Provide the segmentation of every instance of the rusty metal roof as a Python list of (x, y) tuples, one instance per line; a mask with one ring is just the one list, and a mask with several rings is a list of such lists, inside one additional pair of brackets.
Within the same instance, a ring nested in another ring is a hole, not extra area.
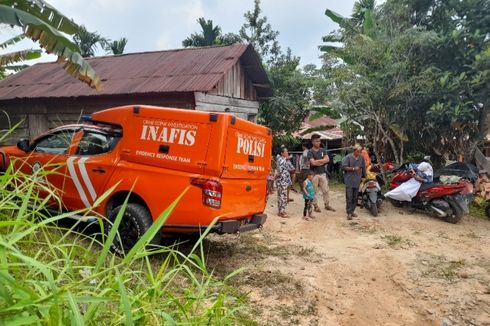
[(219, 46), (170, 50), (88, 58), (87, 60), (101, 78), (103, 82), (103, 89), (98, 92), (67, 74), (58, 63), (39, 63), (8, 77), (0, 82), (0, 101), (5, 100), (28, 98), (48, 98), (102, 96), (126, 94), (209, 91), (214, 87), (228, 70), (232, 68), (235, 63), (240, 60), (247, 76), (255, 84), (261, 84), (256, 89), (259, 97), (270, 97), (272, 93), (272, 88), (262, 86), (271, 84), (257, 54), (250, 44), (235, 44), (228, 46)]

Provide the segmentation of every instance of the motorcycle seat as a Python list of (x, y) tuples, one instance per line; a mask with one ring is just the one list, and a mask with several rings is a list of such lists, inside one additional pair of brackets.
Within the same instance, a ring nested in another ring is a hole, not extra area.
[(440, 185), (442, 183), (433, 182), (431, 183), (423, 183), (420, 188), (419, 191), (420, 193), (420, 191), (424, 191), (433, 187)]

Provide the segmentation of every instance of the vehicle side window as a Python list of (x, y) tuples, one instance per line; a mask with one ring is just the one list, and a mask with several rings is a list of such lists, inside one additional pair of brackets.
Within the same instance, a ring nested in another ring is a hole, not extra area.
[(66, 154), (71, 143), (74, 132), (74, 130), (64, 130), (46, 136), (36, 142), (33, 149), (35, 152), (57, 154)]
[(115, 135), (91, 131), (86, 130), (79, 143), (76, 153), (78, 155), (97, 155), (110, 152), (114, 148), (118, 141), (119, 137)]

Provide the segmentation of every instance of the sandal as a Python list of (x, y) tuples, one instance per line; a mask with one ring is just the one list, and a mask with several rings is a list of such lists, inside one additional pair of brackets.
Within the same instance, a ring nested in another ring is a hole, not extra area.
[(310, 221), (312, 219), (310, 217), (304, 216), (303, 215), (303, 219), (306, 221)]
[(289, 218), (289, 215), (288, 215), (284, 212), (280, 213), (278, 213), (278, 217), (279, 216), (283, 218)]

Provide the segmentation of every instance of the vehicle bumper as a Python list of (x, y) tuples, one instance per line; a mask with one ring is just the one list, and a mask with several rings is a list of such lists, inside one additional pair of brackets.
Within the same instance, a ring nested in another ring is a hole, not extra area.
[[(218, 221), (215, 225), (211, 226), (211, 232), (215, 232), (219, 234), (232, 234), (250, 231), (262, 228), (263, 224), (266, 222), (267, 216), (266, 214), (256, 214), (250, 217), (230, 220)], [(202, 232), (208, 228), (208, 225), (203, 225), (199, 226), (195, 225), (171, 225), (165, 224), (162, 228), (164, 232), (177, 233), (191, 233)]]
[(257, 214), (252, 216), (252, 217), (248, 219), (236, 220), (229, 220), (218, 222), (215, 228), (215, 232), (220, 234), (231, 233), (238, 233), (250, 231), (261, 228), (265, 222), (267, 218), (267, 214)]

